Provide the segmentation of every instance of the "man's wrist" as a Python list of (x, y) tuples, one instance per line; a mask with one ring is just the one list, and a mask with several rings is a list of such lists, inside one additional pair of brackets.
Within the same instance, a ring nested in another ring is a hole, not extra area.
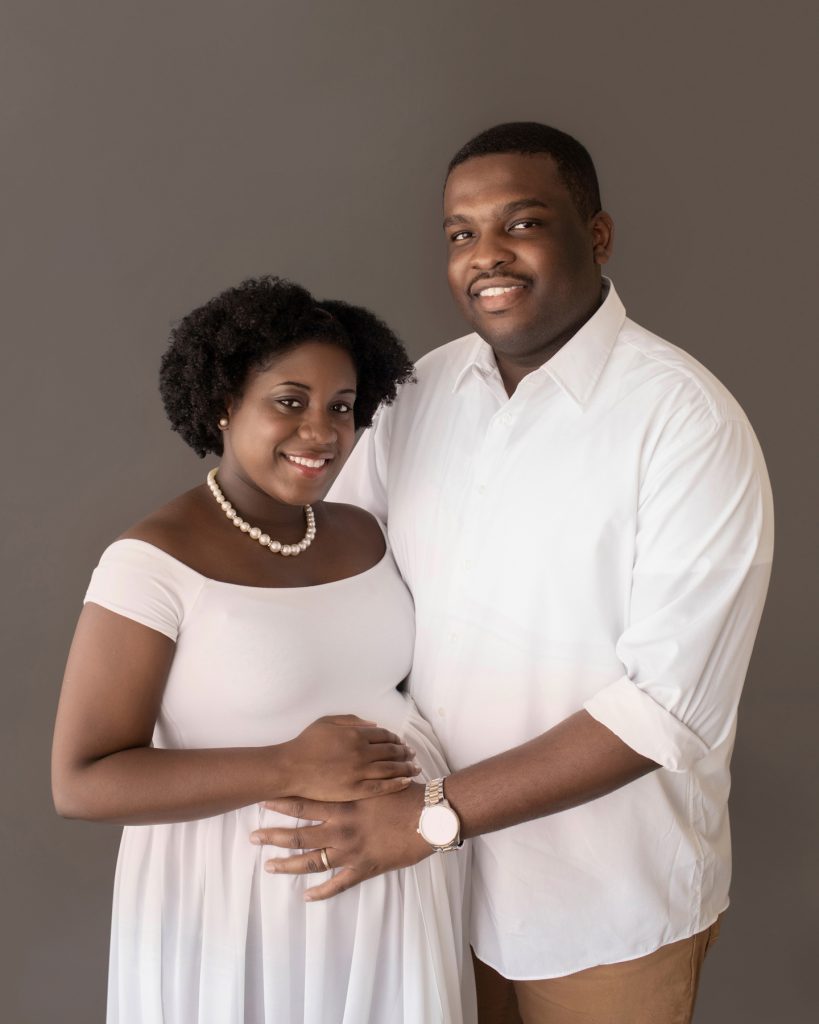
[(413, 782), (401, 796), (408, 802), (409, 845), (416, 855), (415, 862), (422, 860), (434, 853), (433, 849), (418, 832), (418, 823), (424, 807), (424, 797), (425, 787), (423, 783)]
[(445, 778), (435, 778), (427, 782), (424, 791), (424, 805), (419, 816), (418, 833), (434, 851), (444, 853), (459, 849), (463, 842), (460, 836), (460, 819), (448, 801), (444, 791)]

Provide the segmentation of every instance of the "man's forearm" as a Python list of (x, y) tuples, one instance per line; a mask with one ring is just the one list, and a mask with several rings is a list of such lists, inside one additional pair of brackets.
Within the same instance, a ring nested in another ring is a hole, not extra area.
[[(573, 807), (615, 790), (656, 768), (655, 762), (638, 754), (583, 710), (536, 739), (448, 776), (444, 793), (461, 819), (461, 837), (470, 838)], [(422, 786), (413, 783), (402, 792), (369, 800), (333, 804), (299, 799), (270, 801), (268, 807), (293, 818), (313, 821), (319, 824), (263, 828), (253, 834), (252, 841), (284, 848), (314, 851), (323, 849), (335, 871), (333, 877), (305, 891), (305, 899), (328, 899), (374, 875), (414, 864), (434, 851), (416, 832), (425, 794)], [(322, 871), (327, 865), (312, 851), (270, 861), (265, 866), (271, 872), (297, 874)]]
[(470, 838), (574, 807), (617, 789), (658, 767), (655, 762), (637, 753), (585, 711), (579, 711), (537, 738), (457, 772), (446, 778), (445, 795), (461, 818), (461, 837)]

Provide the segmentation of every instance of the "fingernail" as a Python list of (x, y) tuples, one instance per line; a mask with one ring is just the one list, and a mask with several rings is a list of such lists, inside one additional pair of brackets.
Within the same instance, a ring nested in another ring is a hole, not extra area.
[(418, 763), (414, 761), (412, 765), (412, 767), (416, 773), (421, 771), (421, 767)]
[(267, 861), (264, 866), (265, 870), (269, 873), (277, 873), (278, 867), (275, 861)]
[(310, 902), (314, 901), (314, 897), (310, 894), (309, 893), (305, 893), (303, 898), (305, 902)]
[(403, 777), (400, 781), (401, 787), (405, 787), (409, 786), (412, 781), (412, 779), (408, 777)]
[(416, 752), (413, 748), (408, 746), (407, 749), (411, 757), (415, 758), (416, 756)]
[(251, 843), (258, 845), (262, 845), (262, 835), (257, 832), (253, 832), (249, 838)]

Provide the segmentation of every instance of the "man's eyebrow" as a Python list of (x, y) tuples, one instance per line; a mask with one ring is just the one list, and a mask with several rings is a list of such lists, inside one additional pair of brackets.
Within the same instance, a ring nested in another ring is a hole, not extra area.
[[(540, 199), (531, 197), (521, 199), (512, 201), (504, 205), (499, 211), (499, 216), (506, 217), (520, 210), (534, 207), (537, 208), (549, 209), (549, 204)], [(461, 214), (453, 214), (443, 220), (443, 228), (446, 229), (457, 224), (465, 224), (469, 223), (469, 218)]]
[(548, 209), (550, 205), (542, 200), (535, 198), (526, 198), (513, 201), (504, 206), (501, 212), (506, 216), (523, 209), (534, 207)]

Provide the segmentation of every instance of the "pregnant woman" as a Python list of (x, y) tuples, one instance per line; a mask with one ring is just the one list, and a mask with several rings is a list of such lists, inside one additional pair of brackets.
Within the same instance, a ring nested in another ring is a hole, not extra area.
[(293, 876), (266, 872), (265, 861), (292, 851), (272, 852), (249, 841), (255, 829), (295, 824), (262, 804), (287, 795), (326, 801), (374, 799), (447, 774), (433, 731), (397, 687), (408, 673), (413, 646), (413, 608), (376, 520), (358, 508), (321, 501), (354, 445), (355, 433), (412, 373), (406, 355), (394, 335), (368, 311), (336, 301), (316, 302), (304, 289), (278, 278), (260, 278), (225, 292), (184, 318), (174, 330), (161, 367), (161, 393), (172, 426), (199, 455), (219, 455), (204, 484), (181, 495), (126, 532), (105, 551), (92, 577), (66, 668), (54, 739), (53, 785), (56, 810), (68, 817), (125, 824), (115, 883), (108, 995), (108, 1024), (457, 1024), (472, 1017), (472, 999), (462, 932), (465, 852), (434, 855), (409, 868), (376, 877), (329, 901), (305, 901), (305, 891), (331, 876), (333, 849), (314, 852), (319, 874)]

